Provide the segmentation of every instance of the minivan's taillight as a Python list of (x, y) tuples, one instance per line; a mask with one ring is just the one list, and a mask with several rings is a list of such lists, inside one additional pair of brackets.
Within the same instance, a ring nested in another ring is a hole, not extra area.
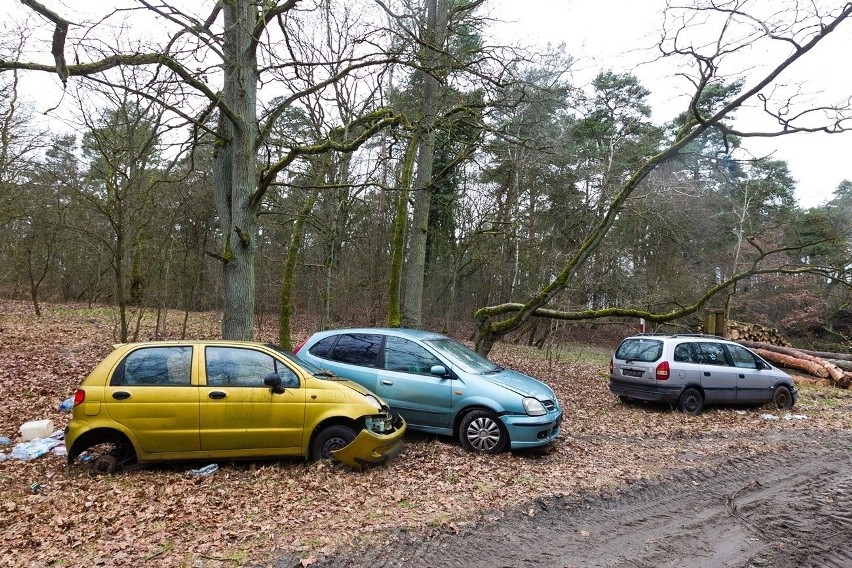
[(74, 394), (74, 403), (73, 401), (74, 406), (76, 406), (84, 402), (85, 398), (85, 391), (82, 389), (77, 389)]
[(655, 376), (656, 380), (667, 380), (670, 375), (670, 369), (668, 361), (664, 361), (656, 366)]

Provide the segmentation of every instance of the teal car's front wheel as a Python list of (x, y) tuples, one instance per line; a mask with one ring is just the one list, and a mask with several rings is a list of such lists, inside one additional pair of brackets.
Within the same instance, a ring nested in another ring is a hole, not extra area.
[(499, 453), (505, 450), (508, 444), (508, 434), (503, 424), (494, 413), (486, 410), (473, 410), (465, 415), (460, 424), (459, 431), (459, 439), (463, 447), (470, 451), (491, 454)]

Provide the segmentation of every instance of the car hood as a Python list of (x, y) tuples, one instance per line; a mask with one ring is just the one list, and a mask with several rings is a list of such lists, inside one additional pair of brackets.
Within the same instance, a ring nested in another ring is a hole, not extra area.
[(479, 375), (480, 378), (513, 391), (523, 396), (528, 396), (536, 398), (540, 400), (556, 400), (555, 395), (550, 387), (538, 380), (516, 371), (509, 369), (504, 369), (496, 373), (487, 373)]

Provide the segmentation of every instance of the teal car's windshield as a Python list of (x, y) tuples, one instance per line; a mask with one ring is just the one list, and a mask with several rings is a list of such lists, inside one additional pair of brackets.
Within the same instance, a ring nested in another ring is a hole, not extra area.
[(478, 374), (495, 373), (503, 370), (503, 368), (486, 359), (467, 347), (449, 338), (442, 338), (423, 341), (434, 349), (441, 355), (455, 365), (467, 372)]

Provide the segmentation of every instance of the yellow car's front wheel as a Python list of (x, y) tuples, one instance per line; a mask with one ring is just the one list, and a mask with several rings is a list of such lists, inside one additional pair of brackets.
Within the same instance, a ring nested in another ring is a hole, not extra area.
[(312, 460), (333, 459), (332, 452), (343, 448), (350, 444), (356, 437), (356, 433), (351, 428), (341, 425), (334, 425), (325, 428), (318, 433), (314, 440), (311, 450), (311, 456)]

